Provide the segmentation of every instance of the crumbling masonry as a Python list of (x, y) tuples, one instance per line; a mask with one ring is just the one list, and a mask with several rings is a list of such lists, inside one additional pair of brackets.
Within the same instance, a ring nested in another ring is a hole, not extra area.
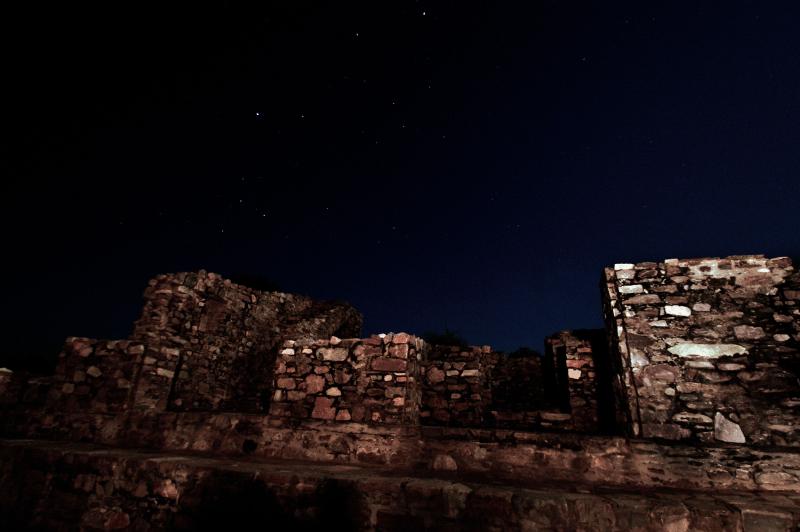
[(159, 276), (146, 288), (144, 309), (129, 339), (110, 341), (69, 337), (53, 377), (30, 377), (0, 369), (0, 526), (101, 529), (192, 529), (221, 517), (208, 508), (229, 505), (225, 524), (250, 511), (234, 501), (255, 497), (270, 521), (311, 526), (335, 521), (354, 529), (494, 529), (791, 530), (800, 522), (800, 276), (788, 258), (735, 257), (621, 264), (604, 269), (602, 284), (606, 330), (561, 332), (546, 339), (543, 356), (510, 357), (487, 346), (435, 346), (402, 331), (360, 338), (361, 315), (346, 303), (318, 302), (297, 295), (256, 291), (202, 271)]

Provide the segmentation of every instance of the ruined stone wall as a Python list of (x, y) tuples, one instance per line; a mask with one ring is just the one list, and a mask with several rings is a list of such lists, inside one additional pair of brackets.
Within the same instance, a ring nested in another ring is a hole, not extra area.
[(47, 399), (47, 409), (52, 411), (104, 413), (123, 412), (130, 407), (132, 388), (141, 364), (144, 348), (143, 344), (125, 340), (107, 341), (84, 338), (68, 338), (58, 360), (54, 377)]
[[(276, 292), (262, 292), (230, 282), (216, 274), (201, 272), (160, 275), (151, 281), (145, 293), (145, 307), (131, 338), (148, 345), (141, 381), (137, 389), (137, 405), (144, 408), (209, 411), (218, 410), (264, 412), (267, 408), (276, 349), (285, 338), (328, 337), (333, 334), (356, 336), (360, 333), (361, 317), (353, 308), (343, 304), (316, 302), (306, 297)], [(172, 383), (164, 387), (164, 378)]]
[(557, 392), (558, 397), (566, 396), (566, 410), (572, 415), (567, 426), (572, 430), (591, 433), (604, 432), (613, 432), (614, 426), (615, 410), (611, 379), (611, 371), (605, 332), (601, 330), (577, 330), (558, 333), (546, 339), (547, 351), (555, 354), (558, 359), (557, 366), (563, 368), (567, 378), (562, 380), (566, 390)]
[(273, 394), (269, 415), (281, 418), (363, 422), (367, 423), (416, 425), (419, 419), (418, 356), (424, 343), (417, 338), (404, 333), (378, 335), (363, 339), (343, 339), (286, 341), (279, 353), (274, 373)]
[(541, 358), (536, 355), (516, 358), (501, 354), (492, 366), (489, 387), (491, 391), (491, 402), (488, 406), (487, 424), (496, 427), (515, 428), (522, 429), (535, 427), (540, 417), (539, 412), (553, 409), (553, 400), (546, 393)]
[(497, 355), (491, 352), (490, 346), (472, 346), (468, 347), (450, 346), (430, 346), (426, 352), (421, 367), (422, 375), (422, 404), (420, 415), (423, 423), (437, 425), (462, 426), (479, 426), (483, 425), (486, 407), (491, 401), (491, 391), (489, 387), (489, 374)]
[(619, 264), (605, 270), (607, 321), (612, 324), (613, 344), (619, 348), (622, 389), (628, 408), (632, 433), (646, 437), (767, 445), (800, 446), (800, 278), (788, 258), (768, 258), (755, 255), (712, 259), (670, 260), (632, 264)]
[[(420, 413), (423, 424), (456, 427), (493, 427), (523, 430), (543, 430), (597, 432), (600, 428), (598, 399), (600, 395), (592, 346), (600, 337), (605, 338), (601, 331), (583, 331), (574, 333), (565, 332), (548, 339), (548, 351), (554, 359), (554, 363), (546, 364), (536, 355), (516, 358), (492, 351), (489, 346), (464, 348), (453, 346), (433, 346), (426, 352), (422, 367), (422, 408)], [(606, 402), (604, 408), (611, 409), (613, 418), (613, 405)]]
[(570, 413), (569, 426), (579, 430), (597, 431), (598, 421), (597, 410), (596, 377), (591, 346), (588, 341), (576, 337), (568, 332), (563, 332), (545, 339), (552, 351), (563, 358), (563, 365), (566, 369), (567, 379), (564, 381), (566, 385), (567, 405), (566, 410)]

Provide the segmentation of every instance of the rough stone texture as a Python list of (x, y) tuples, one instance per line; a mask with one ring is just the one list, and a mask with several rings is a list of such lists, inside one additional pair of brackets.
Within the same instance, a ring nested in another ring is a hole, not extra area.
[(104, 413), (123, 412), (130, 407), (133, 391), (133, 386), (143, 359), (144, 344), (124, 340), (118, 341), (104, 341), (85, 338), (68, 338), (63, 351), (60, 353), (55, 374), (47, 398), (47, 410), (55, 411)]
[(746, 440), (740, 426), (724, 417), (721, 413), (717, 412), (714, 419), (714, 436), (716, 440), (731, 443), (745, 443)]
[(555, 358), (556, 382), (562, 383), (566, 390), (557, 392), (558, 396), (564, 396), (566, 391), (565, 410), (569, 412), (571, 417), (565, 428), (573, 430), (593, 433), (610, 430), (614, 424), (614, 408), (610, 377), (611, 369), (608, 360), (605, 335), (603, 331), (582, 330), (573, 332), (565, 331), (546, 339), (546, 356)]
[(243, 530), (257, 522), (278, 530), (549, 530), (736, 531), (794, 530), (800, 522), (800, 502), (796, 495), (766, 493), (744, 497), (733, 493), (670, 491), (646, 492), (587, 486), (568, 489), (552, 484), (517, 482), (500, 485), (451, 478), (452, 471), (442, 471), (446, 477), (404, 475), (398, 478), (395, 471), (376, 468), (346, 468), (316, 464), (310, 467), (295, 463), (237, 462), (216, 458), (169, 454), (155, 457), (147, 453), (77, 446), (0, 444), (0, 513), (5, 530), (38, 529), (131, 530)]
[(486, 406), (491, 403), (491, 395), (489, 379), (490, 365), (486, 360), (491, 351), (490, 346), (461, 348), (457, 346), (429, 346), (426, 350), (420, 368), (421, 376), (422, 406), (420, 412), (421, 421), (426, 424), (460, 426), (480, 426), (484, 424)]
[(359, 339), (343, 339), (286, 341), (279, 353), (274, 372), (273, 395), (269, 415), (303, 420), (308, 418), (346, 422), (416, 425), (419, 419), (420, 399), (417, 383), (419, 377), (418, 356), (424, 344), (421, 339), (402, 333)]
[[(298, 340), (329, 337), (333, 335), (354, 337), (360, 334), (362, 317), (347, 304), (314, 301), (305, 297), (277, 292), (262, 292), (230, 282), (216, 274), (201, 272), (158, 276), (152, 280), (145, 293), (145, 305), (141, 318), (137, 321), (131, 338), (146, 345), (145, 361), (135, 403), (139, 408), (150, 407), (200, 411), (219, 410), (262, 412), (266, 410), (270, 393), (269, 385), (277, 347), (286, 339)], [(161, 380), (173, 375), (178, 377), (165, 389)]]
[(262, 521), (286, 526), (339, 527), (346, 516), (349, 529), (790, 530), (798, 525), (800, 490), (798, 343), (800, 339), (800, 278), (788, 260), (750, 256), (618, 265), (605, 270), (603, 286), (607, 331), (566, 331), (547, 338), (543, 357), (509, 357), (486, 346), (466, 348), (430, 346), (406, 332), (357, 338), (361, 318), (350, 306), (315, 302), (299, 296), (254, 291), (206, 273), (159, 276), (147, 289), (145, 310), (129, 340), (68, 339), (54, 375), (36, 378), (0, 368), (0, 435), (30, 440), (0, 440), (0, 527), (91, 530), (232, 527), (237, 517), (263, 510)]
[[(748, 444), (759, 445), (800, 446), (800, 301), (795, 297), (800, 279), (789, 259), (782, 257), (769, 259), (759, 255), (717, 259), (667, 260), (660, 262), (620, 265), (605, 270), (606, 317), (615, 351), (620, 353), (616, 369), (619, 376), (618, 394), (632, 434), (649, 437), (710, 442), (715, 438), (714, 419), (717, 415), (739, 426)], [(642, 286), (633, 293), (630, 286)], [(731, 432), (716, 430), (717, 435)]]

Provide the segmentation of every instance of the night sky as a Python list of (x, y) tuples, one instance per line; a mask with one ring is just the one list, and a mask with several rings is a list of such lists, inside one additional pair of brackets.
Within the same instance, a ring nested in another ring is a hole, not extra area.
[(565, 328), (601, 327), (599, 279), (602, 266), (616, 262), (752, 253), (800, 256), (800, 18), (794, 3), (619, 2), (332, 2), (311, 6), (292, 0), (246, 11), (220, 4), (214, 10), (165, 12), (136, 6), (127, 12), (63, 10), (6, 14), (2, 20), (3, 123), (8, 139), (2, 144), (3, 324), (0, 366), (33, 367), (57, 353), (64, 336), (125, 337), (138, 314), (146, 281), (156, 273), (202, 269), (269, 280), (285, 291), (349, 301), (365, 314), (365, 333), (453, 329), (471, 342), (509, 350), (525, 344), (539, 349), (545, 335)]

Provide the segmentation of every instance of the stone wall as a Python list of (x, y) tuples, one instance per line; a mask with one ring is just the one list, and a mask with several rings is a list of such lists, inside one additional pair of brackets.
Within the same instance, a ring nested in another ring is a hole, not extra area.
[(491, 359), (491, 348), (487, 346), (460, 347), (456, 346), (430, 346), (426, 352), (421, 366), (422, 378), (422, 404), (420, 415), (423, 423), (437, 425), (462, 426), (479, 426), (483, 425), (486, 407), (491, 401), (491, 392), (489, 388), (488, 374), (492, 369), (486, 358)]
[(711, 259), (669, 260), (634, 264), (619, 264), (605, 270), (607, 320), (611, 326), (612, 343), (620, 352), (621, 395), (626, 401), (631, 433), (646, 437), (759, 445), (800, 446), (800, 276), (787, 258), (766, 258), (760, 255)]
[(558, 397), (566, 397), (566, 409), (571, 416), (568, 426), (571, 430), (592, 433), (613, 431), (615, 423), (615, 408), (611, 380), (611, 372), (605, 332), (601, 330), (577, 330), (558, 333), (546, 339), (547, 351), (557, 358), (556, 368), (562, 367), (561, 373), (566, 373), (566, 378), (558, 379), (567, 390), (557, 392)]
[(124, 340), (107, 341), (84, 338), (68, 338), (58, 360), (52, 386), (48, 394), (47, 405), (48, 410), (72, 412), (115, 413), (122, 412), (130, 408), (133, 385), (140, 367), (144, 350), (144, 344)]
[[(162, 409), (166, 407), (178, 410), (221, 410), (264, 412), (268, 405), (276, 348), (286, 339), (326, 338), (334, 334), (353, 337), (360, 335), (361, 317), (350, 305), (315, 301), (305, 297), (277, 292), (262, 292), (235, 284), (215, 274), (202, 271), (158, 276), (151, 281), (145, 293), (145, 307), (131, 338), (148, 345), (137, 404)], [(175, 379), (170, 388), (163, 386), (162, 378)]]
[(404, 333), (378, 335), (362, 339), (339, 339), (286, 341), (279, 353), (274, 373), (272, 402), (270, 408), (270, 415), (283, 418), (327, 420), (332, 421), (416, 425), (419, 419), (418, 356), (424, 343), (417, 338)]
[[(496, 427), (523, 430), (597, 430), (596, 415), (593, 424), (576, 424), (569, 410), (569, 404), (562, 404), (561, 396), (568, 397), (567, 380), (558, 381), (564, 386), (563, 394), (557, 385), (553, 367), (542, 367), (542, 360), (537, 354), (516, 358), (491, 350), (491, 346), (428, 346), (422, 363), (422, 407), (420, 412), (421, 422), (426, 425), (458, 427)], [(595, 388), (587, 386), (580, 393), (596, 407), (597, 401), (588, 396)], [(560, 359), (560, 365), (565, 367), (566, 351), (561, 349), (555, 357)]]
[[(512, 358), (485, 347), (433, 347), (404, 332), (356, 339), (361, 317), (348, 305), (315, 302), (299, 296), (253, 291), (204, 272), (159, 276), (147, 289), (145, 310), (130, 339), (115, 341), (69, 338), (53, 376), (32, 378), (0, 369), (0, 434), (23, 441), (0, 441), (0, 529), (9, 523), (94, 529), (153, 523), (167, 527), (196, 523), (198, 508), (218, 508), (216, 492), (242, 480), (264, 479), (274, 511), (303, 517), (352, 486), (367, 509), (360, 517), (362, 526), (382, 529), (466, 527), (489, 523), (501, 529), (533, 527), (564, 529), (657, 529), (767, 529), (798, 524), (800, 483), (800, 365), (800, 277), (788, 260), (751, 256), (617, 265), (604, 271), (604, 307), (609, 331), (564, 331), (546, 340), (544, 357)], [(602, 433), (621, 425), (637, 439)], [(551, 482), (568, 485), (562, 493), (550, 491)], [(530, 492), (548, 485), (545, 498)], [(105, 445), (102, 452), (85, 442)]]

